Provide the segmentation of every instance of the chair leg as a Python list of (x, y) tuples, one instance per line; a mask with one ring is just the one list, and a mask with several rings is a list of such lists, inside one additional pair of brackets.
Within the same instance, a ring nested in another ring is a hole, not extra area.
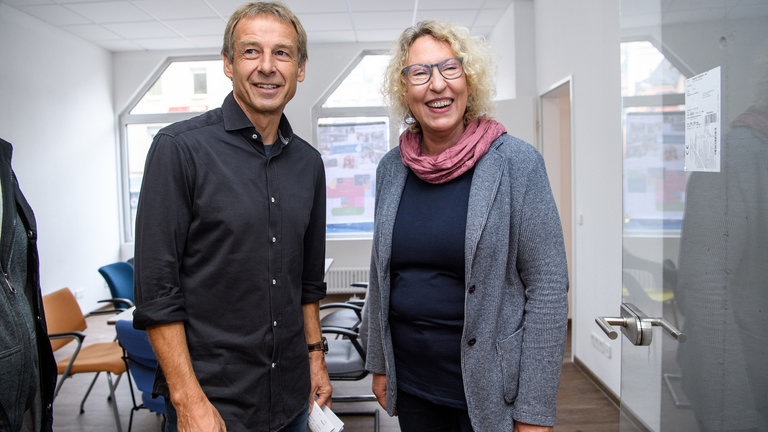
[(130, 412), (128, 430), (128, 432), (131, 432), (132, 428), (132, 422), (134, 414), (136, 410), (135, 408), (132, 408)]
[(89, 386), (81, 402), (80, 407), (80, 414), (84, 414), (84, 406), (85, 402), (89, 395), (96, 381), (100, 374), (100, 372), (97, 372), (94, 377)]
[(59, 376), (56, 387), (55, 386), (54, 397), (54, 401), (57, 396), (64, 382), (69, 376), (65, 375), (61, 374), (63, 375), (59, 375)]
[(120, 374), (114, 384), (112, 381), (112, 375), (110, 372), (106, 372), (110, 393), (110, 404), (112, 405), (113, 411), (115, 418), (117, 432), (122, 432), (122, 427), (118, 409), (114, 391), (121, 376)]
[[(86, 393), (81, 401), (80, 408), (80, 414), (84, 414), (84, 405), (95, 383), (101, 372), (97, 372), (90, 384)], [(122, 374), (117, 377), (114, 383), (115, 389), (119, 383), (121, 378), (122, 378)], [(108, 401), (112, 400), (114, 396), (112, 391), (110, 394), (108, 397)], [(111, 386), (111, 374), (107, 373), (108, 377), (110, 381)]]

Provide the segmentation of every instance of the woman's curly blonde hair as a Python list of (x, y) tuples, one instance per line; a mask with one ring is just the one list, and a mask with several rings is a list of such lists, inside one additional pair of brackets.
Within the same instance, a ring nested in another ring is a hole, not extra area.
[[(408, 84), (402, 70), (405, 66), (411, 45), (421, 36), (430, 36), (449, 45), (457, 57), (462, 57), (464, 72), (467, 81), (468, 97), (467, 106), (464, 115), (464, 125), (480, 117), (491, 117), (493, 113), (493, 98), (495, 94), (495, 86), (493, 78), (493, 67), (490, 46), (483, 37), (471, 35), (467, 28), (451, 24), (430, 20), (426, 20), (404, 30), (397, 43), (392, 49), (390, 61), (387, 67), (382, 90), (383, 95), (389, 106), (394, 117), (403, 120), (412, 116), (406, 100), (406, 91)], [(417, 132), (421, 130), (418, 120), (408, 126), (411, 131)]]

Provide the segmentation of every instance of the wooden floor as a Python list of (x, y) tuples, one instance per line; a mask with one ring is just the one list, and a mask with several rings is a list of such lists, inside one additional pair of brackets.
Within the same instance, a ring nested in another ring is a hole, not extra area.
[[(557, 423), (555, 430), (559, 432), (615, 432), (619, 430), (619, 413), (615, 404), (572, 362), (564, 362), (560, 391), (558, 396)], [(76, 375), (65, 382), (54, 404), (54, 432), (100, 432), (116, 430), (115, 418), (108, 400), (107, 379), (103, 376), (99, 377), (85, 405), (85, 413), (79, 414), (79, 403), (92, 379), (92, 375)], [(379, 408), (380, 432), (400, 432), (396, 418), (391, 418), (374, 402), (334, 403), (334, 411), (373, 411)], [(114, 339), (114, 328), (106, 323), (108, 316), (89, 316), (86, 342), (96, 342)], [(161, 418), (145, 410), (134, 413), (132, 432), (161, 432)], [(123, 431), (127, 431), (131, 402), (127, 379), (122, 379), (117, 387), (116, 399)], [(370, 394), (370, 378), (356, 382), (334, 382), (334, 395)], [(373, 431), (373, 417), (340, 416), (345, 423), (344, 432), (356, 432)], [(57, 354), (57, 358), (67, 353), (65, 347)], [(566, 351), (566, 359), (571, 356)]]

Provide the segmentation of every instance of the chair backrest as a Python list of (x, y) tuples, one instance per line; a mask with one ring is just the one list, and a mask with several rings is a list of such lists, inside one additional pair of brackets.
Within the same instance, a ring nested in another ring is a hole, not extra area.
[(133, 288), (134, 274), (134, 268), (129, 262), (119, 261), (100, 267), (98, 270), (105, 280), (109, 288), (113, 298), (123, 298), (134, 302), (134, 292)]
[(147, 335), (145, 331), (133, 328), (132, 322), (128, 320), (119, 320), (115, 323), (118, 342), (125, 349), (127, 367), (137, 387), (142, 394), (142, 401), (146, 407), (153, 411), (161, 413), (165, 413), (164, 399), (161, 397), (153, 398), (152, 394), (155, 375), (158, 366), (156, 356), (152, 348)]
[(323, 327), (322, 332), (329, 335), (334, 334), (342, 337), (328, 340), (329, 349), (325, 359), (328, 373), (331, 380), (359, 380), (365, 377), (368, 373), (365, 368), (365, 359), (366, 355), (365, 350), (359, 340), (357, 331), (348, 329), (332, 327)]
[(119, 320), (115, 323), (118, 342), (126, 352), (129, 360), (145, 367), (152, 368), (153, 370), (157, 368), (157, 361), (156, 356), (149, 341), (147, 333), (143, 330), (135, 329), (130, 320)]
[(337, 302), (324, 304), (320, 306), (321, 314), (321, 318), (320, 323), (322, 327), (335, 327), (346, 328), (352, 330), (357, 330), (362, 321), (362, 304), (356, 304), (350, 301), (342, 303)]
[[(86, 320), (72, 291), (68, 288), (63, 288), (43, 296), (43, 306), (47, 324), (48, 333), (51, 334), (71, 332), (83, 332), (87, 327)], [(51, 348), (55, 351), (72, 341), (72, 339), (51, 339)]]

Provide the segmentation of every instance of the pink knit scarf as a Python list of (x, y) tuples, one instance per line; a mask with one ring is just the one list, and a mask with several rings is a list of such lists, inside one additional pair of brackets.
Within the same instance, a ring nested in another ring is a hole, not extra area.
[(458, 142), (438, 155), (430, 156), (421, 154), (421, 134), (407, 131), (400, 135), (399, 143), (402, 161), (409, 168), (421, 179), (429, 183), (436, 184), (448, 182), (471, 169), (485, 154), (494, 140), (506, 132), (504, 126), (494, 120), (483, 118), (472, 121), (468, 124)]

